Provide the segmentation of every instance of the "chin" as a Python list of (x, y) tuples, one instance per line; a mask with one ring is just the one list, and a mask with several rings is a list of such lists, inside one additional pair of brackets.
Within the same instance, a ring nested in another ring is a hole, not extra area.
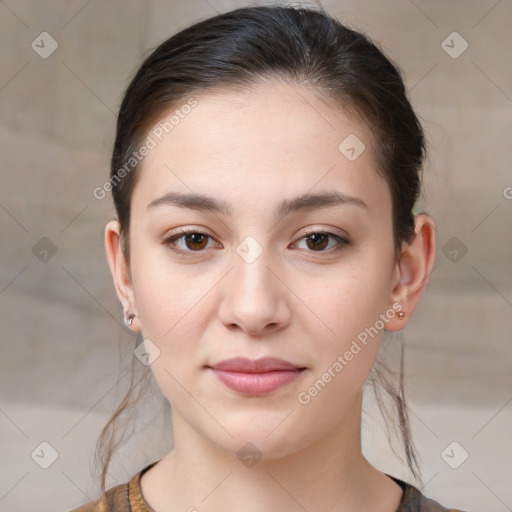
[(226, 428), (233, 437), (222, 436), (222, 438), (209, 439), (215, 444), (225, 451), (237, 457), (252, 456), (265, 460), (272, 460), (282, 458), (297, 452), (310, 444), (314, 434), (305, 430), (292, 422), (282, 421), (286, 415), (281, 414), (278, 422), (273, 415), (269, 419), (249, 417), (244, 422), (241, 417), (235, 425), (225, 422)]

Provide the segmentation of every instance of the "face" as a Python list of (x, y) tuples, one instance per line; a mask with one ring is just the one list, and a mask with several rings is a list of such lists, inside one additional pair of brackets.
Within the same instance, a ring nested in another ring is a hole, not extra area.
[[(226, 450), (236, 452), (249, 441), (269, 459), (299, 450), (341, 427), (375, 361), (385, 321), (395, 316), (391, 294), (394, 283), (392, 204), (388, 186), (377, 171), (366, 129), (312, 92), (298, 86), (270, 83), (244, 93), (228, 90), (196, 96), (197, 104), (162, 138), (144, 159), (131, 203), (130, 247), (133, 306), (142, 334), (161, 352), (151, 365), (157, 383), (173, 408), (173, 418), (201, 437)], [(367, 148), (355, 159), (362, 146), (355, 145), (354, 134)], [(349, 136), (352, 144), (339, 146)]]

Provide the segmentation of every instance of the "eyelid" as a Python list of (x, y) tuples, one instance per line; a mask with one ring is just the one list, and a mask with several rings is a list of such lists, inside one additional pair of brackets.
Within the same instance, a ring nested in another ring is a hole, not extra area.
[(321, 255), (325, 254), (326, 256), (337, 252), (341, 250), (345, 247), (352, 245), (351, 238), (347, 235), (338, 233), (330, 230), (331, 228), (308, 227), (292, 244), (296, 244), (300, 242), (309, 236), (314, 234), (327, 236), (336, 240), (336, 245), (327, 250), (315, 251), (311, 250), (306, 252), (313, 254), (317, 253)]
[(191, 234), (197, 234), (206, 235), (209, 239), (213, 240), (218, 244), (219, 242), (203, 228), (187, 227), (183, 227), (168, 235), (164, 236), (161, 243), (166, 246), (171, 250), (176, 253), (180, 255), (191, 256), (195, 253), (199, 254), (205, 252), (204, 250), (197, 251), (187, 250), (183, 250), (177, 247), (171, 247), (171, 243), (172, 244), (176, 245), (176, 241), (187, 236)]
[[(316, 252), (320, 254), (330, 254), (342, 249), (344, 247), (352, 244), (352, 243), (348, 236), (328, 230), (334, 228), (307, 227), (291, 244), (295, 244), (301, 241), (311, 235), (316, 234), (324, 235), (333, 238), (337, 241), (336, 245), (327, 250), (315, 251), (306, 251), (314, 254)], [(205, 235), (212, 240), (219, 244), (219, 242), (203, 228), (187, 227), (182, 227), (177, 231), (164, 237), (161, 243), (169, 247), (174, 252), (181, 255), (190, 256), (194, 255), (194, 253), (200, 254), (205, 252), (205, 249), (196, 251), (192, 250), (183, 250), (176, 247), (171, 247), (171, 244), (176, 245), (176, 241), (191, 234), (198, 234)]]
[(335, 231), (334, 232), (335, 228), (314, 226), (312, 227), (306, 227), (302, 233), (301, 231), (301, 238), (312, 234), (326, 234), (340, 237), (341, 238), (348, 238), (348, 234), (343, 233), (339, 233)]

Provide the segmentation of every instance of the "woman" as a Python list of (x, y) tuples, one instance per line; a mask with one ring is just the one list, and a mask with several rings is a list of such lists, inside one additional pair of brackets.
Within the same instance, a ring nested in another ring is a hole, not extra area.
[[(398, 70), (370, 40), (320, 11), (277, 6), (244, 8), (216, 16), (184, 30), (164, 42), (147, 58), (127, 89), (119, 113), (109, 181), (98, 193), (111, 190), (119, 218), (107, 224), (105, 235), (107, 257), (128, 327), (145, 338), (135, 354), (144, 359), (172, 410), (173, 450), (123, 483), (105, 492), (105, 477), (111, 453), (104, 460), (101, 497), (75, 511), (272, 511), (435, 511), (448, 510), (422, 495), (416, 487), (374, 468), (361, 452), (361, 421), (363, 386), (375, 366), (383, 331), (400, 331), (407, 324), (426, 286), (435, 255), (434, 223), (428, 214), (412, 212), (421, 187), (420, 172), (426, 149), (422, 129), (408, 99)], [(414, 476), (418, 470), (401, 389), (390, 391), (397, 404), (406, 459)], [(101, 441), (115, 434), (115, 421), (106, 426)]]

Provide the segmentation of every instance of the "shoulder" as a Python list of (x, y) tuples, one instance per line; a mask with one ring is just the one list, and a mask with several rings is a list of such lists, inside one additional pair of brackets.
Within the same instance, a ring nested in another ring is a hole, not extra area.
[(160, 461), (158, 460), (146, 466), (140, 471), (132, 476), (129, 482), (118, 485), (107, 490), (98, 498), (70, 511), (71, 512), (154, 512), (144, 498), (141, 488), (140, 480), (142, 475)]
[[(421, 512), (464, 512), (458, 509), (447, 508), (438, 503), (438, 502), (426, 497), (420, 493), (419, 494), (418, 507), (410, 510)], [(404, 510), (409, 510), (408, 508)]]
[(70, 511), (71, 512), (131, 512), (131, 508), (129, 498), (129, 483), (125, 483), (116, 486), (106, 491), (102, 496), (83, 505)]
[(412, 485), (396, 478), (392, 477), (402, 488), (403, 492), (402, 499), (396, 512), (464, 512), (458, 509), (447, 508), (438, 503), (438, 502), (423, 495), (419, 489)]
[(446, 508), (436, 501), (425, 496), (417, 489), (413, 487), (413, 491), (409, 492), (406, 498), (402, 500), (402, 503), (397, 512), (464, 512), (458, 509)]

